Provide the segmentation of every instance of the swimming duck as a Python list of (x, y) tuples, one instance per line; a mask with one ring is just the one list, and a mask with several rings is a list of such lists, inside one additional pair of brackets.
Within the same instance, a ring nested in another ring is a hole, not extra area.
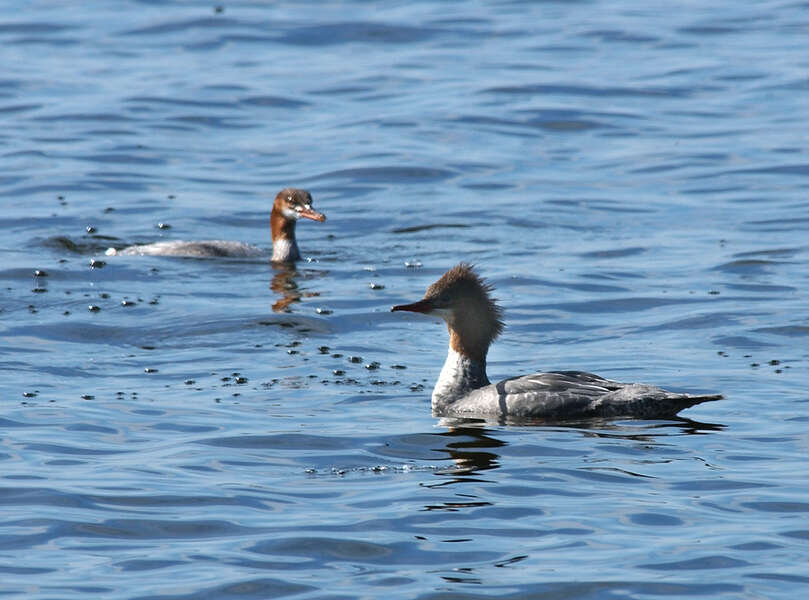
[[(325, 215), (313, 209), (311, 193), (303, 189), (285, 188), (276, 195), (271, 214), (270, 221), (273, 246), (272, 261), (282, 263), (293, 262), (300, 259), (300, 252), (296, 242), (295, 231), (296, 222), (302, 218), (322, 222), (326, 220)], [(188, 241), (172, 240), (131, 246), (118, 250), (111, 248), (106, 251), (106, 255), (149, 255), (195, 257), (259, 257), (265, 255), (261, 249), (242, 242), (221, 240)]]
[(702, 402), (721, 399), (721, 395), (695, 395), (670, 392), (651, 385), (611, 381), (590, 373), (578, 371), (559, 371), (517, 376), (491, 385), (486, 373), (486, 357), (490, 345), (503, 331), (502, 310), (491, 297), (493, 287), (480, 277), (470, 264), (460, 263), (427, 288), (423, 298), (415, 303), (392, 306), (391, 311), (408, 311), (441, 317), (446, 322), (449, 333), (449, 348), (447, 357), (432, 394), (432, 414), (442, 417), (477, 417), (519, 420), (526, 419), (562, 420), (601, 417), (631, 417), (648, 419), (673, 417), (681, 410)]

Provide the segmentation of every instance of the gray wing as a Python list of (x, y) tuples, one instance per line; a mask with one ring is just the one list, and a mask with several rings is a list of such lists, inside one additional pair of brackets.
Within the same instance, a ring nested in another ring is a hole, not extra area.
[(575, 371), (539, 373), (512, 378), (477, 389), (452, 405), (451, 412), (457, 415), (477, 413), (517, 419), (526, 418), (538, 418), (552, 420), (560, 420), (580, 418), (628, 416), (643, 418), (663, 418), (672, 416), (683, 409), (703, 401), (718, 399), (722, 396), (696, 396), (668, 392), (655, 386), (611, 381), (590, 373)]

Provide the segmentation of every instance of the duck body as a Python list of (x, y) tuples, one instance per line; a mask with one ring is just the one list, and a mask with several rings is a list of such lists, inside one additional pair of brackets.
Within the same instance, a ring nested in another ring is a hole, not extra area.
[(118, 250), (111, 248), (107, 250), (106, 255), (142, 255), (188, 257), (200, 258), (223, 257), (243, 258), (264, 256), (264, 252), (260, 248), (241, 242), (221, 240), (186, 241), (178, 240), (171, 240), (142, 245), (134, 245)]
[[(298, 220), (302, 218), (323, 222), (327, 219), (323, 214), (313, 209), (311, 194), (306, 190), (291, 188), (285, 188), (276, 195), (270, 218), (273, 252), (271, 258), (273, 262), (286, 263), (300, 260), (300, 254), (295, 235), (295, 227)], [(238, 241), (216, 240), (190, 241), (170, 240), (141, 245), (135, 245), (120, 249), (111, 248), (106, 251), (107, 256), (120, 255), (139, 255), (208, 258), (244, 258), (261, 257), (266, 254), (258, 247)]]
[(651, 419), (673, 417), (681, 410), (702, 402), (721, 399), (722, 395), (695, 395), (670, 392), (652, 385), (616, 382), (583, 371), (564, 371), (544, 372), (514, 377), (491, 385), (486, 374), (486, 356), (489, 345), (502, 330), (501, 310), (489, 296), (491, 287), (478, 277), (470, 265), (462, 263), (449, 271), (429, 288), (423, 299), (412, 304), (395, 306), (391, 309), (438, 315), (446, 321), (450, 336), (448, 355), (432, 394), (432, 411), (435, 416), (444, 417), (493, 418), (515, 420), (568, 420), (573, 419), (627, 417)]
[(679, 411), (704, 401), (721, 399), (720, 395), (701, 396), (673, 393), (651, 385), (615, 382), (590, 373), (578, 371), (538, 372), (537, 373), (510, 378), (494, 384), (447, 393), (440, 378), (432, 397), (432, 411), (435, 416), (448, 417), (493, 417), (519, 420), (528, 419), (559, 420), (620, 417), (649, 418), (666, 418), (675, 416)]

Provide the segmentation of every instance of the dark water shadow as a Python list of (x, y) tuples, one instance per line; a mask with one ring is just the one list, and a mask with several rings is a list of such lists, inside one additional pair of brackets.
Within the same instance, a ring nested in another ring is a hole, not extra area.
[[(701, 434), (724, 430), (727, 425), (701, 422), (683, 417), (673, 417), (662, 421), (635, 420), (628, 418), (599, 418), (559, 421), (500, 418), (489, 418), (440, 418), (439, 425), (455, 430), (471, 431), (477, 428), (484, 429), (495, 425), (524, 428), (556, 429), (556, 428), (581, 430), (589, 435), (604, 437), (621, 438), (631, 440), (641, 440), (656, 436), (669, 434), (668, 429), (677, 429), (676, 433), (689, 434)], [(651, 431), (657, 429), (657, 434)]]
[(94, 234), (85, 236), (79, 239), (76, 239), (61, 235), (48, 237), (40, 241), (40, 245), (54, 250), (61, 254), (65, 252), (78, 255), (102, 254), (112, 245), (116, 245), (120, 243), (119, 237), (107, 236)]

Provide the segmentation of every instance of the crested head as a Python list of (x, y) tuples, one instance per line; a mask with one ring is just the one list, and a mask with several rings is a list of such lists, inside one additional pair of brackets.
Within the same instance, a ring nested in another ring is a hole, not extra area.
[(446, 321), (450, 334), (450, 345), (456, 352), (484, 362), (490, 344), (499, 336), (503, 329), (502, 310), (491, 296), (493, 287), (475, 272), (473, 265), (461, 262), (428, 287), (422, 300), (409, 305), (394, 306), (391, 310), (406, 310), (438, 315)]

